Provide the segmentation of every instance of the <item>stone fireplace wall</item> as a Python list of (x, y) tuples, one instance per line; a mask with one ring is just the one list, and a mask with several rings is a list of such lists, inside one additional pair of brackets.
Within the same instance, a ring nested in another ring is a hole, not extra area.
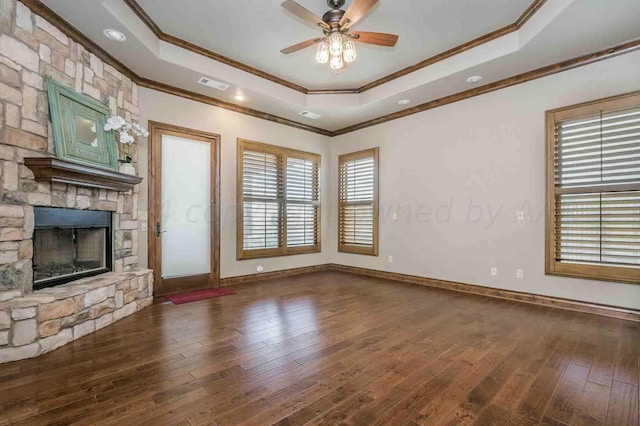
[[(86, 188), (79, 186), (35, 182), (33, 173), (24, 165), (24, 158), (55, 155), (45, 82), (49, 78), (98, 100), (109, 106), (111, 113), (121, 115), (128, 121), (138, 121), (138, 88), (132, 81), (69, 38), (49, 22), (34, 14), (21, 2), (14, 0), (0, 0), (0, 363), (38, 356), (102, 328), (151, 304), (153, 299), (153, 271), (138, 268), (138, 186), (126, 193)], [(33, 292), (33, 254), (34, 206), (113, 211), (114, 247), (114, 271), (51, 288)], [(134, 144), (130, 153), (136, 166), (137, 154)]]
[[(1, 0), (0, 5), (0, 300), (31, 292), (33, 279), (32, 275), (34, 206), (47, 206), (82, 209), (114, 211), (114, 270), (119, 273), (135, 270), (138, 265), (138, 187), (128, 193), (91, 189), (61, 184), (49, 184), (36, 182), (32, 173), (24, 164), (24, 157), (53, 156), (54, 149), (45, 82), (45, 78), (52, 78), (65, 85), (100, 101), (109, 106), (111, 113), (121, 115), (128, 121), (138, 121), (138, 88), (131, 80), (66, 36), (49, 22), (34, 14), (20, 2), (15, 0)], [(137, 160), (137, 153), (134, 146), (131, 153), (135, 164)]]
[[(103, 328), (150, 305), (153, 300), (153, 279), (152, 270), (140, 269), (132, 272), (110, 272), (56, 287), (39, 290), (29, 295), (2, 301), (3, 293), (0, 293), (0, 364), (32, 357), (39, 356)], [(10, 292), (4, 292), (5, 297)]]

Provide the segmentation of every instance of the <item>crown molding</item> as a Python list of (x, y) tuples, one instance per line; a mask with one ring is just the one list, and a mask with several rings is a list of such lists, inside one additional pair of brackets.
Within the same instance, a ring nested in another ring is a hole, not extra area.
[(276, 83), (305, 94), (309, 92), (306, 88), (261, 70), (212, 51), (182, 39), (166, 33), (157, 25), (140, 5), (134, 0), (123, 0), (126, 5), (137, 15), (154, 34), (160, 40), (177, 46), (217, 61), (246, 72)]
[(356, 90), (361, 93), (374, 88), (391, 81), (412, 73), (416, 71), (474, 48), (509, 34), (518, 30), (545, 4), (547, 0), (535, 0), (515, 22), (453, 48), (422, 61), (412, 66), (403, 69), (361, 87)]
[(67, 36), (79, 43), (87, 50), (95, 55), (104, 62), (107, 63), (134, 81), (140, 78), (132, 70), (114, 57), (96, 43), (87, 37), (63, 18), (39, 0), (18, 0), (28, 8), (35, 14), (40, 16), (52, 23)]
[(53, 24), (67, 36), (83, 46), (87, 50), (129, 78), (135, 83), (142, 87), (146, 87), (183, 97), (232, 111), (255, 117), (326, 136), (331, 136), (332, 132), (327, 130), (305, 124), (264, 112), (203, 95), (142, 77), (114, 57), (96, 43), (86, 36), (67, 21), (44, 4), (39, 0), (19, 0), (34, 13), (42, 17)]
[(261, 116), (262, 112), (249, 113), (243, 111), (250, 109), (245, 107), (232, 104), (182, 89), (148, 80), (149, 86), (139, 83), (140, 85), (216, 106), (255, 116), (261, 118), (331, 137), (334, 137), (402, 118), (415, 114), (506, 88), (608, 59), (638, 50), (640, 50), (640, 38), (599, 51), (583, 55), (490, 83), (465, 91), (450, 95), (383, 116), (334, 131), (330, 131), (295, 122), (290, 120), (274, 116), (267, 117)]
[(547, 0), (534, 0), (530, 5), (516, 21), (515, 23), (516, 29), (520, 29), (528, 20), (532, 18), (537, 11), (545, 4)]
[(135, 0), (122, 0), (136, 14), (155, 35), (159, 39), (241, 70), (284, 86), (305, 94), (359, 94), (441, 61), (518, 30), (545, 4), (547, 0), (534, 0), (515, 22), (429, 58), (409, 67), (405, 68), (357, 88), (349, 89), (309, 89), (251, 66), (245, 64), (164, 32), (160, 27)]
[[(330, 131), (277, 116), (264, 112), (228, 102), (142, 77), (138, 75), (111, 55), (44, 4), (39, 0), (19, 0), (33, 12), (52, 23), (66, 35), (82, 45), (89, 51), (128, 77), (134, 82), (143, 87), (149, 88), (258, 118), (330, 137), (334, 137), (401, 118), (421, 112), (526, 82), (635, 51), (640, 49), (640, 38), (619, 45), (554, 64), (501, 80), (431, 101), (403, 110), (334, 131)], [(532, 10), (529, 14), (530, 17), (536, 11)], [(333, 93), (341, 93), (334, 91), (329, 91)]]
[[(514, 24), (510, 24), (501, 28), (446, 51), (424, 60), (414, 65), (405, 68), (367, 84), (357, 89), (357, 93), (361, 93), (379, 86), (417, 71), (431, 65), (457, 55), (481, 45), (514, 32), (519, 28)], [(543, 2), (547, 0), (540, 0)]]
[(141, 78), (136, 83), (141, 87), (148, 88), (181, 97), (228, 110), (259, 118), (276, 123), (327, 136), (331, 137), (334, 132), (291, 120), (271, 114), (243, 106), (224, 101), (180, 88), (149, 79)]
[(340, 129), (332, 132), (332, 137), (348, 133), (394, 120), (449, 104), (523, 83), (573, 69), (582, 66), (587, 65), (617, 56), (635, 51), (640, 49), (640, 38), (596, 52), (587, 54), (510, 77), (472, 89), (447, 96), (410, 108)]

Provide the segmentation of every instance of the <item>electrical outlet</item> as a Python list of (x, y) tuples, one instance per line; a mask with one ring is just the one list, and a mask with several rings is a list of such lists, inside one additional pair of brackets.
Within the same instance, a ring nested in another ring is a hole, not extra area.
[(517, 211), (516, 214), (517, 221), (524, 221), (525, 219), (525, 212), (523, 211)]
[(389, 263), (393, 263), (393, 256), (391, 255), (388, 256), (388, 261)]
[(392, 216), (392, 220), (395, 221), (397, 221), (398, 220), (398, 216), (397, 212), (393, 212)]
[(141, 231), (144, 232), (148, 232), (148, 223), (146, 222), (142, 222), (141, 225)]
[(516, 278), (519, 279), (523, 279), (524, 277), (524, 273), (523, 269), (517, 269), (516, 272)]
[(498, 268), (494, 266), (495, 267), (492, 267), (490, 272), (491, 276), (497, 276), (498, 274)]

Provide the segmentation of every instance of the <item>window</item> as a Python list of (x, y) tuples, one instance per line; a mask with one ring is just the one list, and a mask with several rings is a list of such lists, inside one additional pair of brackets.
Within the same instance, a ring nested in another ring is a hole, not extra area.
[(546, 270), (548, 274), (625, 282), (640, 283), (640, 93), (630, 94), (547, 112), (547, 219)]
[(339, 230), (338, 251), (343, 252), (378, 256), (378, 148), (339, 156)]
[(237, 231), (237, 259), (244, 259), (316, 252), (320, 251), (320, 201), (319, 179), (320, 159), (319, 155), (238, 139), (238, 204)]

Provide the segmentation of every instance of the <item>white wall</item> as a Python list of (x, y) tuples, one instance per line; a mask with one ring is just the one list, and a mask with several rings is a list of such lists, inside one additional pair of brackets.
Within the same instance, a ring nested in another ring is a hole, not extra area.
[[(152, 90), (140, 88), (139, 97), (141, 115), (140, 121), (144, 126), (150, 120), (220, 134), (221, 140), (221, 278), (255, 273), (257, 265), (264, 265), (265, 272), (327, 263), (327, 248), (323, 247), (322, 253), (237, 261), (236, 256), (236, 228), (235, 224), (236, 204), (236, 139), (241, 138), (322, 154), (321, 188), (329, 188), (329, 166), (330, 138), (189, 100)], [(146, 177), (148, 169), (148, 153), (147, 140), (140, 144), (139, 174)], [(147, 256), (147, 232), (140, 229), (140, 265), (146, 264)], [(324, 189), (321, 200), (323, 219), (323, 225), (328, 221), (330, 196), (329, 191)], [(147, 180), (140, 189), (140, 209), (146, 211), (148, 207)], [(322, 243), (329, 240), (330, 227), (322, 226)]]
[[(545, 110), (640, 89), (640, 51), (580, 68), (344, 135), (333, 139), (331, 156), (332, 176), (337, 176), (337, 155), (377, 146), (380, 150), (380, 257), (372, 257), (337, 253), (335, 231), (326, 245), (331, 251), (330, 260), (336, 263), (506, 289), (627, 307), (640, 308), (640, 285), (624, 284), (544, 276), (545, 130)], [(515, 210), (525, 210), (529, 213), (525, 222), (515, 221)], [(496, 265), (500, 271), (498, 277), (490, 277), (490, 267)], [(524, 279), (515, 279), (517, 268), (524, 268)], [(391, 221), (391, 212), (400, 209), (398, 222)], [(336, 209), (332, 208), (332, 232), (335, 228)], [(332, 178), (332, 194), (337, 194), (337, 182)], [(394, 263), (388, 263), (388, 255), (394, 255)]]
[[(640, 286), (636, 285), (544, 276), (544, 112), (550, 109), (640, 89), (640, 51), (608, 60), (341, 136), (333, 139), (147, 89), (140, 89), (141, 123), (152, 120), (221, 134), (222, 144), (221, 195), (222, 199), (221, 248), (221, 277), (228, 277), (254, 273), (257, 265), (262, 263), (267, 271), (321, 264), (330, 262), (625, 307), (640, 308)], [(240, 137), (322, 154), (323, 215), (322, 220), (322, 253), (257, 260), (235, 261), (235, 239), (236, 141)], [(376, 146), (380, 147), (380, 192), (381, 200), (380, 257), (373, 257), (337, 253), (336, 229), (337, 155)], [(140, 155), (140, 173), (146, 175), (147, 147), (143, 142)], [(146, 261), (146, 232), (140, 231), (140, 262)], [(144, 184), (140, 195), (140, 209), (147, 210), (147, 188)], [(515, 221), (515, 210), (527, 210), (526, 222)], [(490, 266), (499, 267), (499, 277), (489, 277)], [(515, 270), (524, 268), (524, 279), (515, 279)], [(397, 222), (390, 220), (393, 210), (400, 214)], [(389, 254), (394, 256), (394, 263), (387, 262)]]

